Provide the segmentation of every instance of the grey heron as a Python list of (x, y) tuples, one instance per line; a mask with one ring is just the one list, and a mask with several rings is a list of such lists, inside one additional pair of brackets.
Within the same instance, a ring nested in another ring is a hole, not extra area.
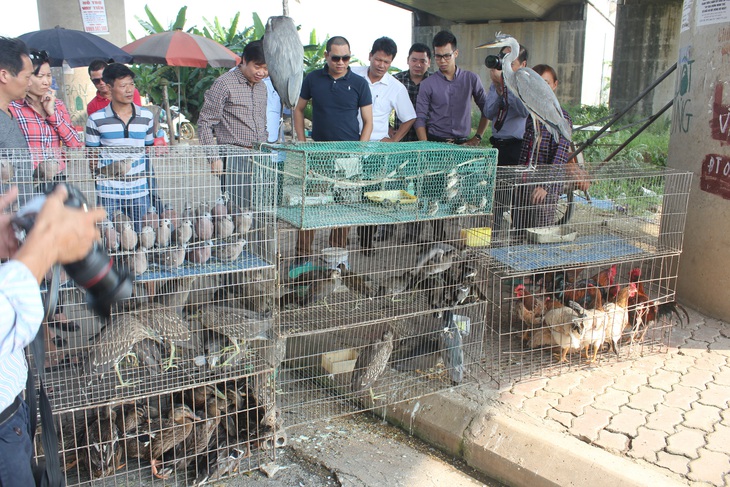
[(510, 52), (506, 53), (502, 61), (503, 78), (507, 88), (521, 100), (532, 117), (536, 141), (533, 145), (533, 153), (530, 160), (530, 168), (534, 168), (535, 152), (539, 144), (540, 131), (537, 122), (541, 120), (556, 142), (561, 135), (570, 141), (572, 136), (572, 128), (564, 117), (560, 104), (552, 90), (539, 74), (525, 66), (513, 72), (511, 64), (517, 59), (520, 49), (518, 41), (509, 35), (499, 32), (494, 36), (496, 41), (478, 46), (477, 49), (484, 48), (510, 47)]
[[(267, 20), (263, 42), (263, 46), (269, 74), (273, 85), (280, 97), (283, 105), (292, 110), (298, 101), (303, 79), (304, 50), (295, 25), (292, 18), (285, 16), (274, 16)], [(293, 140), (296, 140), (294, 129), (292, 122)]]

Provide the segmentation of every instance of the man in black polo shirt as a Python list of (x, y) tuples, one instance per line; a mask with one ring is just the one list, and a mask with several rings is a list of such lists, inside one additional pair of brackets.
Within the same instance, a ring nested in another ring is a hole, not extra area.
[[(300, 141), (305, 141), (304, 120), (304, 109), (311, 98), (313, 106), (312, 125), (312, 139), (316, 141), (369, 141), (373, 126), (372, 109), (372, 98), (370, 88), (366, 80), (350, 71), (349, 62), (351, 56), (349, 43), (344, 37), (336, 36), (328, 40), (325, 54), (326, 66), (309, 74), (304, 80), (299, 100), (294, 110), (294, 122), (297, 136)], [(305, 256), (311, 253), (311, 244), (314, 234), (313, 230), (299, 231), (297, 246), (297, 255)], [(349, 228), (332, 229), (328, 243), (334, 247), (346, 248)], [(362, 131), (359, 130), (358, 113), (360, 113), (363, 123)]]

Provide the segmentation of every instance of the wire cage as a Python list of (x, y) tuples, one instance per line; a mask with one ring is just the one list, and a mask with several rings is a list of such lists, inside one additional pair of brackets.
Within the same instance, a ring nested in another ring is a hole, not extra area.
[(688, 318), (683, 308), (674, 302), (679, 261), (679, 253), (599, 265), (573, 266), (536, 272), (505, 272), (498, 267), (490, 268), (488, 279), (485, 358), (489, 375), (498, 385), (526, 378), (558, 374), (562, 372), (667, 350), (673, 325)]
[(474, 381), (476, 367), (480, 367), (486, 303), (479, 302), (450, 308), (356, 325), (349, 328), (287, 337), (287, 356), (279, 372), (279, 406), (285, 422), (289, 426), (385, 406)]
[(561, 166), (543, 166), (533, 170), (512, 167), (499, 169), (495, 192), (495, 213), (493, 245), (491, 253), (495, 266), (508, 272), (525, 273), (558, 267), (612, 263), (681, 252), (692, 173), (651, 166), (630, 167), (614, 165), (588, 167), (590, 187), (587, 195), (575, 190), (576, 180), (569, 178)]
[[(279, 271), (279, 335), (286, 336), (316, 334), (323, 331), (357, 327), (364, 323), (381, 321), (450, 307), (458, 303), (479, 301), (483, 295), (481, 288), (486, 278), (486, 249), (489, 235), (486, 217), (473, 215), (468, 217), (447, 218), (422, 225), (418, 222), (389, 225), (358, 226), (348, 231), (346, 247), (331, 247), (329, 241), (332, 231), (300, 231), (282, 222), (278, 231), (282, 256)], [(304, 237), (310, 240), (311, 253), (306, 257), (297, 257), (295, 247)]]
[(479, 214), (490, 213), (493, 199), (497, 152), (493, 149), (477, 148), (430, 142), (393, 143), (361, 142), (313, 142), (293, 145), (263, 145), (261, 149), (275, 151), (279, 160), (279, 196), (278, 217), (298, 228), (309, 229), (358, 224), (369, 225), (428, 220), (456, 215)]
[[(198, 485), (210, 483), (256, 469), (275, 460), (275, 445), (286, 444), (286, 436), (276, 417), (271, 415), (275, 404), (273, 379), (267, 374), (254, 374), (241, 378), (207, 383), (165, 394), (134, 397), (97, 407), (65, 411), (54, 415), (54, 423), (58, 434), (60, 462), (66, 485), (154, 485), (156, 477), (166, 479), (167, 485)], [(36, 457), (44, 457), (40, 437), (36, 436)]]

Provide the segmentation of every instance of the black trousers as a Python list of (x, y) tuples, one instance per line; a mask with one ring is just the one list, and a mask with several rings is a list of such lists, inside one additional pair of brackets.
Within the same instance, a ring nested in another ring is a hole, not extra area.
[(498, 166), (503, 166), (518, 165), (519, 161), (522, 143), (522, 139), (510, 138), (502, 139), (498, 139), (494, 137), (490, 137), (490, 142), (494, 148), (498, 149)]

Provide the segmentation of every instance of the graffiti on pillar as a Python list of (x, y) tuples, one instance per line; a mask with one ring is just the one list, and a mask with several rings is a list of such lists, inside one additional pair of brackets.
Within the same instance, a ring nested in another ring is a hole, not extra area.
[(724, 145), (730, 143), (730, 104), (722, 104), (723, 98), (723, 92), (724, 86), (722, 82), (718, 81), (715, 86), (712, 104), (712, 115), (710, 121), (711, 135), (713, 139), (721, 141)]
[(676, 83), (674, 101), (672, 121), (672, 133), (679, 132), (685, 133), (689, 132), (693, 115), (691, 111), (691, 103), (690, 90), (692, 82), (692, 65), (695, 61), (690, 58), (691, 45), (680, 50), (680, 54), (678, 64), (678, 74)]
[(707, 154), (704, 159), (702, 165), (700, 184), (700, 188), (704, 191), (717, 195), (725, 199), (730, 200), (730, 157), (719, 154)]

